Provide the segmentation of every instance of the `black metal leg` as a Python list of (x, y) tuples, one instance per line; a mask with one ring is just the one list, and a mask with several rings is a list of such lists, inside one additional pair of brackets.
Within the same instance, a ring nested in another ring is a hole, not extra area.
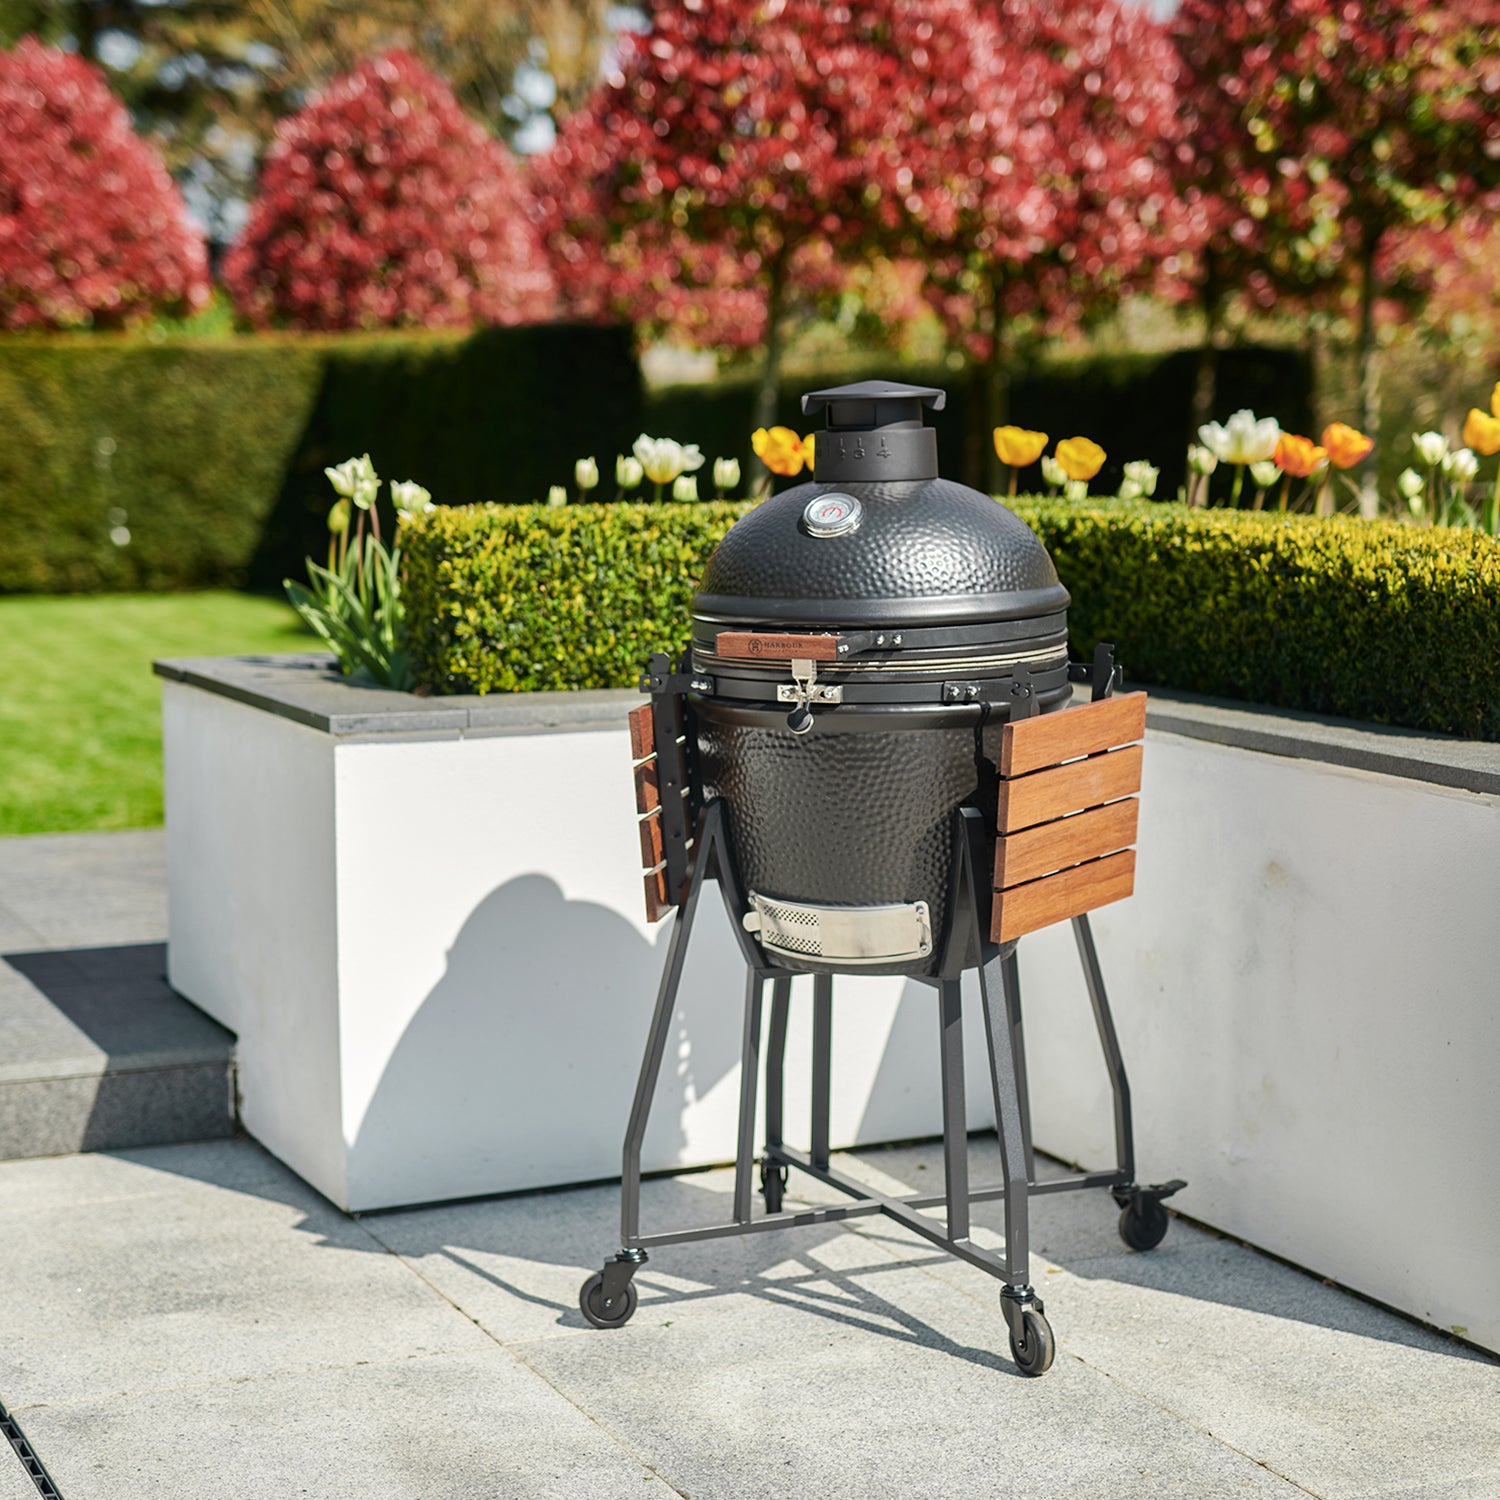
[(944, 1161), (948, 1235), (951, 1240), (967, 1240), (970, 1234), (970, 1207), (968, 1173), (966, 1113), (963, 1060), (961, 985), (959, 979), (943, 980), (939, 987), (941, 1081), (944, 1139)]
[(814, 976), (812, 1066), (811, 1157), (816, 1166), (827, 1169), (830, 1158), (830, 1124), (832, 975), (818, 974)]
[(1128, 1184), (1135, 1181), (1135, 1168), (1130, 1090), (1122, 1055), (1108, 1002), (1101, 970), (1087, 914), (1073, 918), (1072, 924), (1096, 1025), (1113, 1091), (1115, 1134), (1118, 1166)]
[(1017, 1089), (1026, 1172), (1029, 1181), (1035, 1177), (1031, 1114), (1029, 1104), (1029, 1086), (1026, 1062), (1018, 966), (1016, 949), (1012, 947), (1009, 953), (1002, 959), (1001, 972), (1016, 1069)]
[(1003, 961), (996, 946), (985, 943), (980, 979), (990, 1060), (1004, 1187), (1005, 1258), (1008, 1284), (1014, 1287), (1029, 1287), (1028, 1175), (1021, 1123), (1018, 1068), (1003, 998)]
[(748, 972), (742, 1042), (740, 1091), (734, 1195), (734, 1218), (737, 1223), (747, 1223), (751, 1217), (752, 1177), (756, 1101), (759, 1089), (759, 1050), (764, 983), (769, 976), (765, 970), (753, 969)]
[(784, 1145), (784, 1071), (791, 982), (791, 975), (778, 974), (773, 979), (766, 1061), (766, 1149), (771, 1152)]
[(628, 1124), (623, 1151), (621, 1227), (622, 1243), (629, 1248), (639, 1236), (641, 1149), (676, 1004), (676, 999), (702, 882), (696, 878), (691, 881), (686, 902), (673, 919), (673, 929)]

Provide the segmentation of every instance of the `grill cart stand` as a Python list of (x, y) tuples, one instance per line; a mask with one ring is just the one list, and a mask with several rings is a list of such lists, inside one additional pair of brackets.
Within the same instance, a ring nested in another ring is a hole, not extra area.
[[(1102, 661), (1093, 705), (1007, 725), (997, 833), (992, 837), (980, 810), (964, 805), (954, 811), (954, 909), (935, 974), (917, 978), (937, 989), (945, 1172), (944, 1193), (891, 1196), (876, 1193), (830, 1166), (829, 1118), (833, 973), (814, 973), (811, 1143), (806, 1153), (789, 1146), (783, 1134), (784, 1058), (792, 972), (776, 965), (742, 925), (748, 902), (737, 881), (723, 803), (710, 800), (695, 820), (692, 839), (662, 823), (686, 812), (688, 780), (679, 681), (657, 657), (650, 686), (656, 690), (654, 736), (649, 715), (632, 723), (633, 750), (648, 766), (641, 809), (657, 827), (643, 830), (643, 852), (662, 866), (647, 876), (648, 907), (665, 911), (670, 893), (681, 892), (624, 1144), (620, 1251), (581, 1288), (580, 1310), (598, 1328), (627, 1323), (638, 1305), (633, 1275), (660, 1246), (883, 1214), (997, 1279), (1013, 1357), (1021, 1373), (1040, 1376), (1052, 1363), (1055, 1341), (1029, 1270), (1028, 1203), (1030, 1195), (1106, 1188), (1120, 1208), (1119, 1230), (1127, 1246), (1142, 1251), (1159, 1245), (1169, 1224), (1163, 1201), (1186, 1184), (1179, 1180), (1148, 1186), (1136, 1184), (1129, 1088), (1086, 911), (1130, 892), (1136, 805), (1124, 795), (1139, 788), (1139, 749), (1114, 748), (1145, 719), (1142, 695), (1108, 701), (1115, 673)], [(747, 971), (732, 1222), (671, 1232), (640, 1232), (641, 1150), (699, 901), (709, 880), (717, 883), (745, 958)], [(1113, 1093), (1117, 1164), (1110, 1169), (1035, 1181), (1016, 949), (1018, 935), (1059, 920), (1071, 920)], [(978, 969), (1002, 1166), (998, 1185), (969, 1186), (960, 979), (965, 968)], [(790, 1212), (781, 1207), (791, 1167), (847, 1195), (848, 1203)], [(766, 1043), (766, 1141), (758, 1162), (766, 1213), (752, 1216), (756, 1168), (754, 1133), (767, 982), (771, 996)], [(999, 1199), (1004, 1203), (1004, 1250), (997, 1255), (970, 1238), (970, 1205)], [(946, 1225), (921, 1212), (944, 1205)], [(677, 865), (682, 883), (667, 883)]]

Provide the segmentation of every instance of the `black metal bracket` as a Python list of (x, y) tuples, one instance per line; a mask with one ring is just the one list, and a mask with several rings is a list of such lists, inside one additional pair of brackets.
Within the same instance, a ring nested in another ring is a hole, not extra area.
[(1173, 1179), (1165, 1183), (1152, 1185), (1124, 1184), (1111, 1190), (1111, 1195), (1121, 1210), (1132, 1206), (1141, 1212), (1149, 1204), (1158, 1204), (1185, 1188), (1188, 1183), (1183, 1179)]
[(1107, 642), (1098, 642), (1095, 647), (1092, 663), (1069, 662), (1067, 679), (1071, 682), (1086, 682), (1092, 685), (1092, 701), (1099, 701), (1110, 696), (1123, 687), (1123, 669), (1114, 663), (1115, 644)]
[(688, 659), (685, 655), (682, 670), (674, 671), (669, 657), (659, 653), (652, 656), (647, 671), (638, 677), (638, 689), (644, 694), (684, 694), (691, 691), (710, 696), (715, 692), (715, 679), (710, 675), (686, 670)]

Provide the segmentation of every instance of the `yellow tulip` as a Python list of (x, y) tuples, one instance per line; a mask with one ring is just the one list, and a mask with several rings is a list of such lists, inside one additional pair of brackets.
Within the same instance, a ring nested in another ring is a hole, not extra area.
[(1056, 459), (1069, 479), (1083, 481), (1091, 480), (1098, 473), (1106, 458), (1105, 450), (1092, 440), (1079, 436), (1060, 441), (1056, 450)]
[(1047, 434), (1011, 426), (1002, 426), (994, 429), (993, 438), (996, 454), (1003, 463), (1015, 468), (1025, 467), (1037, 461), (1045, 449), (1049, 439)]
[(1500, 381), (1497, 381), (1492, 391), (1490, 404), (1492, 413), (1496, 418), (1500, 418)]
[(816, 433), (811, 433), (804, 436), (802, 443), (803, 453), (806, 465), (809, 471), (813, 470), (815, 461), (815, 451)]
[(774, 474), (790, 477), (800, 473), (809, 456), (804, 450), (803, 440), (792, 429), (782, 426), (775, 426), (769, 429), (757, 429), (752, 435), (752, 448), (756, 456)]
[[(1463, 442), (1476, 453), (1487, 456), (1500, 452), (1500, 416), (1492, 416), (1476, 408), (1471, 408), (1462, 429)], [(1500, 406), (1500, 385), (1497, 385), (1494, 403)]]

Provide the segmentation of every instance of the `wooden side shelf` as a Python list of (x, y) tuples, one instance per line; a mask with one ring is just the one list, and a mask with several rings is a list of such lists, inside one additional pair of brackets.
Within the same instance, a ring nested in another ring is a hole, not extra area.
[(1002, 739), (991, 939), (1002, 943), (1129, 896), (1133, 892), (1139, 792), (1142, 772), (1142, 746), (1130, 743), (1144, 738), (1146, 694), (1133, 693), (1005, 725)]
[(630, 710), (629, 721), (632, 759), (635, 763), (634, 774), (637, 812), (641, 819), (639, 826), (644, 875), (643, 880), (647, 918), (652, 924), (670, 913), (672, 906), (668, 893), (656, 762), (653, 711), (649, 702)]

